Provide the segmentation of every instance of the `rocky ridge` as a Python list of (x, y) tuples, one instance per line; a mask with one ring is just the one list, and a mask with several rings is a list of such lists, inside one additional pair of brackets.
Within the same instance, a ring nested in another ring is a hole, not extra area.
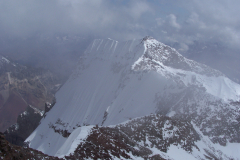
[(67, 159), (135, 159), (139, 158), (146, 159), (173, 159), (173, 157), (177, 157), (178, 155), (173, 156), (169, 153), (173, 148), (177, 148), (182, 150), (192, 159), (231, 159), (231, 157), (226, 156), (219, 150), (215, 150), (209, 143), (203, 142), (205, 149), (198, 145), (198, 143), (203, 141), (202, 139), (203, 137), (195, 130), (194, 125), (192, 125), (190, 121), (182, 121), (178, 119), (173, 119), (159, 114), (151, 115), (137, 118), (115, 126), (102, 127), (96, 126), (89, 130), (88, 136), (79, 143), (77, 147), (73, 153), (65, 157)]

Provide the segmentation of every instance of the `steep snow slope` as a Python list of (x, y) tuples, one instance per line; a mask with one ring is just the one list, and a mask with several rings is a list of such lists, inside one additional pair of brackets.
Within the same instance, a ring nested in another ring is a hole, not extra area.
[[(232, 112), (240, 110), (239, 104), (234, 105), (230, 104), (239, 101), (240, 90), (240, 86), (226, 78), (223, 74), (204, 65), (187, 59), (182, 56), (174, 49), (161, 43), (150, 37), (147, 37), (141, 40), (135, 40), (124, 42), (119, 42), (108, 39), (106, 40), (95, 40), (88, 48), (85, 52), (84, 56), (80, 59), (78, 68), (61, 89), (56, 94), (57, 103), (53, 108), (41, 122), (41, 124), (26, 141), (30, 141), (30, 147), (40, 150), (49, 155), (55, 155), (66, 146), (71, 146), (65, 143), (70, 142), (67, 138), (77, 128), (88, 124), (93, 125), (97, 124), (106, 126), (120, 123), (132, 118), (148, 115), (156, 112), (182, 118), (185, 112), (201, 129), (206, 129), (207, 125), (202, 124), (201, 118), (207, 118), (206, 122), (210, 121), (212, 117), (216, 119), (219, 112), (224, 110), (224, 114), (231, 114), (226, 120), (233, 125), (239, 124), (239, 120), (236, 120), (239, 115)], [(217, 143), (228, 141), (236, 142), (236, 138), (238, 134), (228, 136), (225, 132), (221, 140), (216, 140)], [(216, 138), (220, 133), (216, 131), (212, 134), (209, 132), (217, 128), (212, 125), (210, 130), (206, 130), (206, 135), (213, 135), (212, 139)], [(230, 124), (219, 124), (226, 128)], [(234, 133), (238, 131), (240, 129), (234, 128)]]

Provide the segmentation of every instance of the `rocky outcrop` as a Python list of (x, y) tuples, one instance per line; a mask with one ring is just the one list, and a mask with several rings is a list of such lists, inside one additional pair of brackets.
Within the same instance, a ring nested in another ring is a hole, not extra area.
[(27, 137), (36, 129), (40, 122), (42, 118), (44, 118), (47, 112), (51, 110), (55, 103), (55, 98), (53, 102), (54, 103), (45, 103), (45, 111), (42, 111), (32, 106), (28, 106), (26, 110), (18, 116), (17, 121), (17, 123), (9, 127), (4, 133), (6, 140), (15, 145), (22, 146), (24, 146), (25, 143), (24, 142)]
[(11, 143), (16, 145), (23, 146), (24, 142), (24, 141), (32, 132), (38, 126), (40, 121), (43, 116), (43, 113), (35, 108), (28, 106), (26, 110), (18, 116), (17, 123), (8, 128), (4, 133), (6, 137), (7, 140)]

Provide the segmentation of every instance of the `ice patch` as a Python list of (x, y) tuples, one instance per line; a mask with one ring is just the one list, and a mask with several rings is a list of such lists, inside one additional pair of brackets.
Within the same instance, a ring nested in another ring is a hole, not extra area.
[(197, 158), (196, 158), (192, 155), (187, 152), (180, 147), (179, 146), (171, 145), (170, 146), (167, 152), (167, 155), (175, 160), (195, 160), (195, 159), (197, 160)]
[(166, 116), (171, 117), (172, 117), (177, 113), (174, 111), (169, 112)]

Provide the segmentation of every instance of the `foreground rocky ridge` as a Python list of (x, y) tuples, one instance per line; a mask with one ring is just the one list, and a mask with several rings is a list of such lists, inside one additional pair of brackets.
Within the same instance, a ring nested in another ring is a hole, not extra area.
[[(103, 127), (95, 126), (88, 131), (88, 136), (80, 141), (73, 154), (72, 153), (64, 158), (69, 159), (135, 159), (139, 158), (146, 159), (174, 159), (179, 156), (177, 152), (173, 155), (169, 154), (176, 148), (182, 150), (183, 157), (194, 159), (231, 159), (231, 157), (226, 156), (222, 151), (214, 149), (211, 144), (208, 143), (202, 139), (202, 135), (197, 132), (191, 122), (178, 119), (173, 119), (159, 114), (153, 115), (137, 118), (129, 121), (125, 123), (114, 126)], [(199, 146), (198, 142), (202, 142), (205, 146)]]
[(59, 158), (46, 155), (41, 152), (30, 148), (26, 148), (14, 145), (13, 145), (7, 141), (2, 133), (0, 131), (0, 159), (5, 160), (14, 159), (19, 160), (17, 159), (26, 160), (58, 160)]
[[(4, 137), (1, 133), (1, 158), (5, 159), (9, 158), (32, 159), (60, 159), (62, 158), (71, 160), (78, 159), (151, 159), (172, 160), (179, 156), (188, 159), (234, 159), (226, 155), (220, 150), (213, 147), (214, 145), (209, 139), (205, 137), (197, 130), (195, 125), (188, 121), (174, 117), (172, 118), (158, 114), (153, 114), (133, 119), (118, 125), (101, 127), (103, 126), (87, 126), (79, 127), (75, 130), (83, 130), (88, 129), (84, 132), (82, 132), (76, 137), (74, 137), (74, 131), (70, 137), (75, 141), (79, 142), (75, 144), (73, 143), (65, 149), (74, 149), (72, 153), (70, 152), (66, 156), (59, 152), (58, 157), (48, 156), (40, 152), (27, 147), (20, 147), (12, 145), (4, 139)], [(181, 152), (176, 152), (176, 150), (181, 150)]]

